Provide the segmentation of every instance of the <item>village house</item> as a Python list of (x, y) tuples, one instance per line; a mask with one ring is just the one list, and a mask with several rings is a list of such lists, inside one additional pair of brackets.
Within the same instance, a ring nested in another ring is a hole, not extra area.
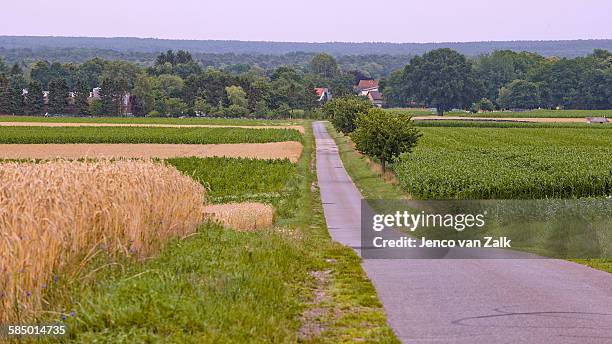
[(324, 102), (328, 101), (332, 99), (332, 97), (331, 93), (328, 88), (315, 88), (315, 91), (319, 102)]
[(368, 99), (376, 106), (380, 108), (382, 107), (384, 103), (383, 100), (382, 93), (378, 91), (369, 91), (367, 94)]
[[(125, 93), (121, 100), (119, 111), (119, 115), (124, 116), (128, 115), (132, 115), (132, 98), (130, 93)], [(96, 87), (90, 92), (89, 99), (90, 104), (94, 100), (101, 100), (101, 87)]]
[(360, 80), (357, 87), (358, 94), (361, 96), (367, 96), (368, 92), (373, 91), (379, 91), (379, 82), (376, 80)]
[(379, 84), (378, 80), (360, 80), (357, 89), (358, 94), (361, 96), (367, 97), (374, 105), (378, 107), (382, 107), (384, 103), (383, 99), (382, 94), (379, 90)]

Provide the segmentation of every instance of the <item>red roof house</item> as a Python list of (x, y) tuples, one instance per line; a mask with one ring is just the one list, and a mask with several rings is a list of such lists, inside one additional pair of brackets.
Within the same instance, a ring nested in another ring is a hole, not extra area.
[(319, 102), (331, 100), (332, 97), (330, 92), (328, 88), (315, 88), (315, 91), (317, 95), (318, 99)]

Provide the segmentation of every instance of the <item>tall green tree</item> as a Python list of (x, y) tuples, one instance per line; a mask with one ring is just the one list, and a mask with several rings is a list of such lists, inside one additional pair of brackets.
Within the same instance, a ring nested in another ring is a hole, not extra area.
[(326, 78), (332, 78), (339, 72), (339, 68), (337, 62), (333, 56), (323, 53), (322, 53), (314, 56), (310, 63), (310, 68), (312, 72), (318, 75), (322, 76)]
[(417, 143), (421, 133), (413, 126), (410, 116), (391, 114), (381, 109), (373, 108), (366, 113), (361, 113), (356, 120), (356, 129), (350, 136), (355, 143), (357, 150), (380, 161), (383, 173), (385, 173), (387, 163), (401, 154), (410, 152)]
[(0, 114), (7, 114), (11, 111), (10, 98), (9, 80), (6, 74), (0, 72)]
[(99, 93), (100, 97), (101, 105), (101, 111), (104, 115), (113, 116), (118, 115), (118, 107), (116, 103), (116, 97), (118, 92), (116, 82), (111, 77), (107, 76), (102, 79)]
[(48, 89), (49, 83), (53, 76), (52, 76), (49, 63), (45, 61), (37, 61), (31, 66), (30, 71), (30, 75), (31, 79), (38, 82), (44, 89)]
[(164, 100), (165, 106), (166, 114), (170, 116), (180, 116), (184, 114), (187, 110), (187, 105), (179, 98), (168, 98)]
[(102, 80), (100, 94), (102, 106), (102, 112), (106, 115), (112, 116), (121, 115), (124, 109), (124, 100), (129, 90), (128, 81), (122, 77), (114, 78), (106, 75)]
[(10, 79), (9, 84), (9, 94), (10, 104), (9, 113), (17, 115), (18, 114), (25, 114), (24, 90), (26, 85), (26, 81), (21, 74), (13, 74)]
[(76, 73), (78, 80), (85, 82), (90, 90), (94, 88), (99, 87), (101, 82), (101, 76), (105, 69), (107, 62), (100, 58), (94, 58), (84, 62), (78, 67), (78, 71)]
[(78, 80), (75, 87), (74, 96), (74, 101), (73, 110), (74, 114), (79, 115), (89, 115), (89, 99), (90, 91), (87, 82), (82, 80)]
[(544, 57), (528, 52), (516, 52), (508, 50), (500, 50), (489, 54), (485, 54), (478, 57), (475, 62), (475, 72), (477, 76), (483, 82), (486, 99), (496, 99), (499, 89), (514, 80), (519, 79), (525, 79), (527, 72), (534, 66), (542, 61)]
[(480, 98), (482, 86), (477, 80), (471, 64), (464, 56), (453, 50), (445, 48), (431, 51), (421, 56), (414, 57), (403, 71), (407, 93), (419, 101), (437, 108), (439, 115), (454, 108), (468, 108), (475, 101)]
[(540, 103), (539, 90), (537, 84), (524, 80), (514, 80), (505, 87), (501, 88), (499, 93), (498, 102), (502, 108), (509, 109), (530, 109), (537, 108)]
[(227, 97), (230, 104), (227, 110), (229, 115), (233, 117), (239, 117), (246, 116), (249, 111), (247, 107), (248, 105), (248, 101), (246, 97), (246, 92), (239, 86), (230, 86), (226, 88)]
[(140, 73), (136, 78), (135, 84), (132, 93), (136, 100), (137, 106), (141, 113), (136, 112), (136, 114), (141, 115), (148, 114), (155, 109), (156, 98), (160, 98), (164, 95), (161, 89), (161, 85), (155, 76), (150, 76), (145, 73)]
[(341, 98), (334, 98), (323, 106), (323, 112), (326, 118), (330, 120), (335, 129), (345, 134), (348, 134), (354, 131), (356, 127), (355, 121), (359, 114), (366, 113), (373, 107), (372, 103), (364, 97), (352, 96), (351, 97)]
[(61, 78), (54, 78), (49, 83), (48, 108), (48, 112), (52, 114), (65, 114), (70, 112), (70, 104), (69, 89), (65, 79)]
[(347, 97), (354, 94), (354, 79), (352, 75), (347, 73), (338, 73), (332, 80), (330, 84), (330, 89), (333, 97)]
[(248, 104), (248, 102), (246, 96), (246, 92), (239, 86), (229, 86), (225, 88), (230, 105), (235, 105), (240, 106), (246, 108)]
[(11, 76), (22, 76), (23, 74), (23, 70), (19, 64), (18, 63), (14, 63), (10, 71)]
[(28, 85), (27, 89), (27, 93), (25, 101), (25, 106), (27, 114), (32, 115), (41, 115), (43, 112), (44, 102), (43, 89), (41, 85), (38, 81), (31, 81)]

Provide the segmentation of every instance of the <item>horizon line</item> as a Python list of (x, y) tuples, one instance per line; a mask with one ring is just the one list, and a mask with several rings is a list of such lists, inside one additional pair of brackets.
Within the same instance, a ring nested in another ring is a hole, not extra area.
[(612, 40), (612, 38), (585, 38), (563, 39), (528, 39), (506, 40), (486, 40), (464, 41), (413, 42), (368, 41), (363, 41), (359, 42), (353, 41), (285, 41), (263, 40), (218, 39), (203, 39), (181, 38), (166, 38), (148, 37), (126, 36), (84, 36), (40, 35), (8, 35), (0, 34), (0, 38), (4, 37), (27, 38), (69, 38), (116, 39), (132, 39), (149, 40), (172, 41), (180, 41), (203, 42), (207, 41), (230, 42), (261, 43), (289, 43), (312, 44), (392, 44), (396, 45), (409, 44), (454, 44), (477, 43), (503, 43), (510, 42), (514, 43), (519, 42), (555, 42), (578, 41), (607, 41)]

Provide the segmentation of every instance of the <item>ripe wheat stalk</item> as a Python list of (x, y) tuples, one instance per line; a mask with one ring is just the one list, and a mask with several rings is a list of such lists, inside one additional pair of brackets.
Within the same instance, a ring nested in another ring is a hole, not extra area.
[(95, 162), (52, 161), (41, 163), (0, 163), (0, 323), (32, 318), (42, 309), (44, 288), (58, 274), (63, 274), (66, 278), (75, 277), (95, 252), (104, 250), (111, 256), (124, 255), (147, 257), (159, 250), (169, 239), (188, 235), (194, 232), (203, 220), (206, 197), (205, 190), (200, 184), (164, 163), (149, 161), (123, 160), (111, 161), (104, 160)]

